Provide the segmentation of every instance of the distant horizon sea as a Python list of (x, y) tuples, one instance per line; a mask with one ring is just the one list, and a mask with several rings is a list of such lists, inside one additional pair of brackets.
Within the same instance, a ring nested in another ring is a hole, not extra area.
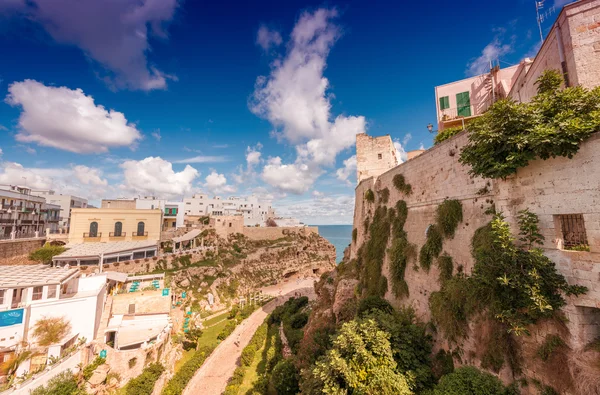
[(335, 246), (336, 250), (336, 264), (340, 262), (343, 258), (343, 253), (345, 248), (351, 243), (352, 231), (352, 225), (313, 225), (318, 227), (319, 233), (322, 237), (326, 238), (329, 242)]

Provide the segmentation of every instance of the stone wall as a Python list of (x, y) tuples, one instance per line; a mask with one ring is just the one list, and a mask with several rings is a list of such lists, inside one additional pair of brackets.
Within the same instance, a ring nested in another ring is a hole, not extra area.
[[(453, 239), (444, 241), (443, 250), (453, 257), (455, 267), (462, 265), (466, 273), (470, 273), (474, 263), (470, 251), (471, 240), (475, 230), (489, 222), (492, 217), (484, 212), (491, 206), (504, 213), (513, 230), (517, 235), (516, 218), (518, 211), (527, 208), (539, 216), (541, 232), (546, 238), (543, 248), (546, 255), (553, 260), (570, 284), (586, 285), (589, 291), (585, 296), (569, 299), (565, 310), (571, 335), (571, 348), (578, 349), (600, 335), (600, 176), (600, 132), (582, 144), (579, 153), (571, 159), (561, 158), (534, 161), (505, 180), (488, 180), (468, 175), (469, 168), (458, 163), (460, 150), (467, 141), (467, 135), (463, 133), (430, 149), (423, 154), (380, 175), (376, 181), (372, 178), (364, 180), (357, 186), (354, 219), (354, 226), (357, 230), (357, 242), (351, 244), (350, 258), (356, 257), (358, 247), (365, 241), (364, 219), (372, 215), (378, 203), (367, 203), (363, 198), (366, 190), (370, 188), (375, 192), (386, 187), (390, 189), (389, 208), (400, 199), (405, 200), (409, 209), (405, 228), (409, 242), (416, 244), (419, 250), (424, 243), (426, 228), (435, 221), (435, 210), (445, 198), (461, 200), (463, 208), (463, 218)], [(433, 264), (429, 273), (412, 270), (412, 261), (404, 275), (409, 287), (410, 297), (406, 300), (396, 300), (390, 292), (385, 296), (396, 305), (410, 303), (424, 320), (430, 320), (428, 301), (430, 293), (439, 289), (437, 267)], [(559, 214), (583, 214), (590, 252), (566, 251), (562, 249), (563, 242)], [(405, 196), (394, 188), (392, 178), (401, 173), (412, 187), (412, 195)], [(387, 257), (383, 267), (383, 274), (389, 277)]]
[(377, 137), (368, 136), (367, 134), (361, 133), (356, 136), (356, 141), (357, 153), (356, 157), (357, 161), (357, 173), (359, 182), (369, 177), (376, 177), (388, 169), (397, 165), (399, 161), (396, 155), (396, 150), (389, 135)]
[(291, 232), (301, 234), (308, 235), (313, 233), (318, 234), (318, 227), (311, 227), (244, 227), (241, 233), (245, 236), (252, 240), (275, 240), (284, 237)]
[(44, 238), (37, 238), (39, 239), (4, 240), (0, 241), (0, 265), (4, 264), (8, 264), (8, 260), (11, 258), (27, 255), (43, 246), (47, 240)]

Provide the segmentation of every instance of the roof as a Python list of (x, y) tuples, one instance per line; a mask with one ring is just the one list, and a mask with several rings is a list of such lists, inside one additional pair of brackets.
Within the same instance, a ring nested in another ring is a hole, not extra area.
[(111, 271), (107, 271), (103, 272), (107, 275), (107, 279), (112, 280), (119, 282), (126, 282), (127, 278), (127, 273), (123, 273)]
[(191, 240), (198, 236), (202, 231), (203, 230), (196, 229), (187, 233), (182, 236), (172, 238), (173, 242), (177, 243)]
[(0, 266), (0, 288), (9, 288), (14, 287), (48, 285), (60, 284), (71, 278), (79, 273), (79, 268), (68, 268), (52, 267), (48, 265), (38, 264), (40, 265), (14, 265)]
[(136, 317), (132, 320), (122, 319), (119, 326), (117, 338), (118, 340), (118, 348), (124, 347), (145, 342), (159, 335), (169, 324), (169, 318), (168, 314), (154, 316), (149, 320), (142, 317)]
[(54, 257), (53, 260), (59, 260), (68, 258), (85, 257), (100, 257), (101, 254), (105, 255), (114, 254), (138, 250), (153, 247), (157, 247), (157, 241), (149, 241), (133, 241), (111, 242), (92, 242), (76, 244), (70, 244), (66, 245), (67, 251), (64, 252)]

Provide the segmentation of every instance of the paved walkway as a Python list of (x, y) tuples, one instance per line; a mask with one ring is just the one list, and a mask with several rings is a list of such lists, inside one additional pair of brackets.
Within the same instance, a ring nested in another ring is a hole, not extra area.
[[(268, 315), (279, 305), (284, 303), (288, 298), (293, 296), (297, 292), (310, 298), (314, 298), (314, 291), (311, 279), (310, 288), (301, 288), (306, 286), (306, 282), (290, 282), (295, 286), (287, 286), (283, 288), (287, 293), (271, 301), (251, 315), (239, 325), (229, 337), (219, 344), (219, 345), (196, 373), (184, 391), (183, 395), (209, 394), (214, 395), (223, 393), (229, 380), (237, 366), (237, 362), (244, 347), (248, 345), (253, 335)], [(239, 341), (239, 346), (234, 343)], [(279, 288), (276, 289), (278, 294)]]

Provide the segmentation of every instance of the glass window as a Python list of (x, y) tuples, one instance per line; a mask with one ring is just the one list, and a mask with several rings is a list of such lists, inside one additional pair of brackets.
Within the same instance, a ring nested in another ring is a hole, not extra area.
[(156, 251), (154, 250), (148, 250), (150, 251), (146, 251), (146, 257), (151, 257), (155, 256)]
[(119, 262), (127, 261), (132, 259), (132, 256), (130, 255), (126, 255), (122, 256), (119, 256), (118, 259)]
[(55, 285), (52, 285), (48, 287), (48, 293), (47, 298), (55, 298), (56, 296), (57, 289)]
[(32, 300), (40, 300), (42, 299), (43, 287), (44, 286), (37, 286), (33, 288)]
[(449, 108), (449, 96), (439, 97), (439, 102), (440, 110), (444, 110)]
[(114, 228), (114, 236), (119, 237), (122, 235), (122, 222), (116, 222)]
[(143, 236), (145, 232), (145, 223), (143, 222), (138, 222), (137, 229), (137, 235), (139, 236)]
[(139, 252), (134, 252), (133, 255), (133, 259), (137, 259), (144, 258), (145, 256), (145, 252), (143, 251)]
[(98, 233), (98, 223), (94, 221), (90, 223), (89, 237), (97, 237)]

